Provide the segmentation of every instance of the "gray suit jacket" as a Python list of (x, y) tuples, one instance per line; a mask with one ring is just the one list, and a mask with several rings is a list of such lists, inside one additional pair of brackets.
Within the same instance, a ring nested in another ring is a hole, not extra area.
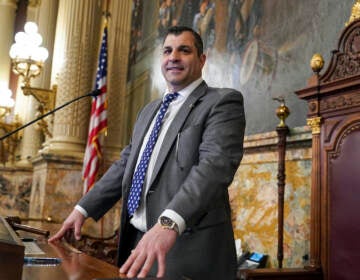
[[(147, 228), (153, 226), (164, 209), (172, 209), (182, 216), (186, 222), (187, 229), (177, 240), (167, 257), (166, 275), (179, 279), (183, 276), (193, 279), (234, 279), (236, 271), (236, 257), (231, 219), (229, 200), (227, 188), (230, 184), (242, 158), (245, 121), (242, 93), (231, 89), (209, 88), (204, 81), (189, 96), (179, 111), (169, 128), (155, 166), (147, 196)], [(126, 260), (128, 252), (126, 231), (129, 221), (126, 208), (126, 203), (134, 170), (142, 142), (148, 128), (160, 105), (161, 100), (155, 100), (142, 109), (135, 124), (132, 136), (132, 142), (122, 151), (120, 160), (114, 163), (88, 194), (80, 200), (79, 205), (86, 209), (90, 217), (98, 221), (122, 196), (123, 200), (118, 262), (119, 266)]]

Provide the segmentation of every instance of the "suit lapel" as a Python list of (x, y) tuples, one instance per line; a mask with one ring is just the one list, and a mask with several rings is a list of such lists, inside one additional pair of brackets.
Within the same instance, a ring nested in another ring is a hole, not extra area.
[(195, 106), (199, 100), (206, 92), (207, 86), (205, 82), (202, 82), (188, 97), (178, 112), (168, 130), (165, 137), (155, 164), (150, 183), (150, 187), (161, 169), (161, 167), (175, 140), (187, 117)]

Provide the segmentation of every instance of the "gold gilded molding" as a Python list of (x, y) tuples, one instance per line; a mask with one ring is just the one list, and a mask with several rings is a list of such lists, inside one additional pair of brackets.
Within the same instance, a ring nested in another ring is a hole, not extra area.
[(314, 135), (315, 134), (320, 134), (321, 123), (322, 119), (321, 117), (315, 117), (313, 118), (308, 118), (307, 121), (307, 125), (310, 126), (312, 130), (312, 134)]
[(357, 0), (355, 4), (353, 6), (351, 11), (351, 15), (348, 21), (348, 22), (345, 23), (345, 26), (347, 26), (354, 21), (358, 19), (360, 19), (360, 0)]

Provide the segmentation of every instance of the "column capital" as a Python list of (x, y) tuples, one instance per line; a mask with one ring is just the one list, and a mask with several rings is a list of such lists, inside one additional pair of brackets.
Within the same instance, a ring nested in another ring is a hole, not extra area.
[(314, 117), (312, 118), (308, 118), (307, 121), (307, 125), (311, 127), (312, 131), (313, 136), (314, 135), (316, 134), (320, 134), (321, 123), (322, 121), (322, 117)]

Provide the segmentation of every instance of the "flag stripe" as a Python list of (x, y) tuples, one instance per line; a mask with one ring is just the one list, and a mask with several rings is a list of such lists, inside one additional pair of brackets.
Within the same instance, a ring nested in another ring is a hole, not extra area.
[(106, 98), (107, 88), (106, 81), (107, 83), (107, 28), (105, 25), (102, 39), (101, 46), (96, 77), (96, 82), (95, 89), (100, 89), (101, 93), (98, 97), (93, 97), (87, 144), (84, 156), (83, 173), (84, 186), (83, 191), (84, 194), (89, 191), (94, 184), (96, 180), (100, 164), (100, 159), (102, 156), (101, 142), (100, 135), (107, 129), (107, 102)]

